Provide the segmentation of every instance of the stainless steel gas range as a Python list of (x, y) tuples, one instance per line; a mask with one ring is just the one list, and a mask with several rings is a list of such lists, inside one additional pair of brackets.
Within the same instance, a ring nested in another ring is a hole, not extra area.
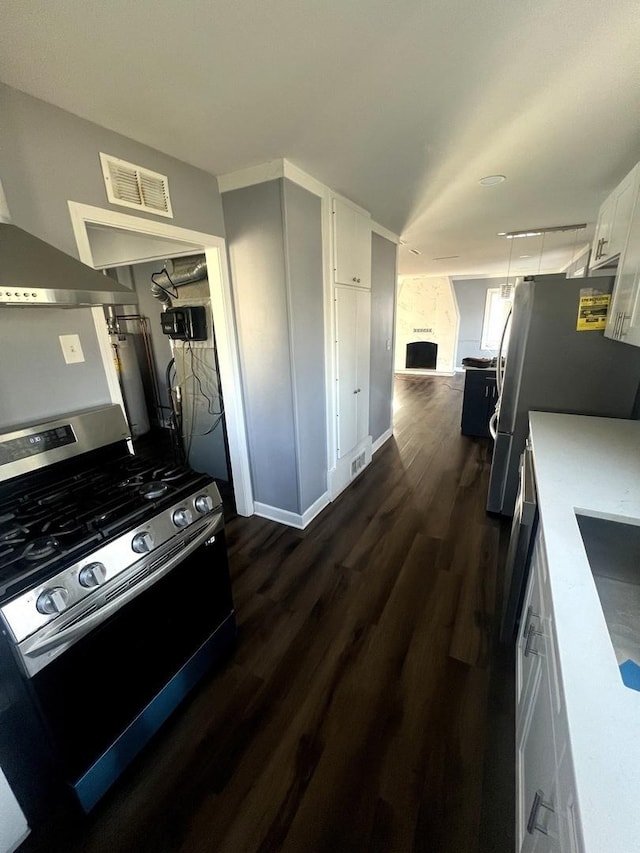
[[(212, 479), (157, 455), (134, 455), (129, 451), (127, 426), (119, 407), (111, 405), (0, 435), (0, 728), (20, 727), (21, 712), (10, 717), (12, 699), (36, 720), (33, 737), (47, 743), (56, 772), (70, 785), (85, 811), (91, 809), (198, 681), (234, 645), (235, 625), (220, 496)], [(27, 787), (15, 764), (6, 770), (18, 789)]]

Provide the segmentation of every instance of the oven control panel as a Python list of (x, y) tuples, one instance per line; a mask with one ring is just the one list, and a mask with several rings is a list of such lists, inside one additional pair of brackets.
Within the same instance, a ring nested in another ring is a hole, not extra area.
[(1, 607), (0, 611), (16, 642), (20, 642), (76, 604), (101, 591), (102, 587), (148, 555), (165, 545), (173, 538), (191, 525), (216, 512), (222, 517), (221, 500), (215, 483), (211, 483), (185, 499), (165, 509), (150, 519), (106, 544), (75, 564), (49, 579), (46, 583), (24, 593)]
[(70, 425), (66, 425), (40, 432), (22, 436), (0, 442), (0, 464), (16, 461), (76, 442), (76, 437)]

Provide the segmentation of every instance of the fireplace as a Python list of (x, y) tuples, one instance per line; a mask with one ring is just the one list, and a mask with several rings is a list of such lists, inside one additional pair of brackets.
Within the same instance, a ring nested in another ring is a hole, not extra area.
[(437, 362), (438, 344), (434, 342), (426, 341), (409, 342), (406, 346), (406, 360), (405, 367), (408, 369), (436, 369)]

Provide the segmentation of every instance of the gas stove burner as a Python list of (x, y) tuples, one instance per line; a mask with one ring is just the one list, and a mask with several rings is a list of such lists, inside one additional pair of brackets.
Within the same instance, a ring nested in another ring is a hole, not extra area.
[(140, 488), (140, 493), (146, 500), (152, 500), (161, 496), (168, 491), (168, 486), (166, 483), (158, 481), (152, 481), (142, 485)]
[(44, 536), (30, 542), (24, 549), (23, 556), (26, 560), (32, 561), (42, 559), (53, 555), (59, 549), (59, 544), (56, 538), (52, 536)]

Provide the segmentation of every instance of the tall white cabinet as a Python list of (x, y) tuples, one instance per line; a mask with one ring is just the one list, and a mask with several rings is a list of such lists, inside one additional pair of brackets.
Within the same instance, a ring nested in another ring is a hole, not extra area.
[(337, 496), (372, 459), (372, 442), (369, 426), (370, 369), (371, 347), (371, 219), (367, 213), (350, 202), (338, 196), (332, 196), (331, 204), (332, 224), (332, 273), (331, 280), (333, 313), (335, 394), (335, 454), (329, 484), (332, 497)]
[(348, 454), (369, 435), (369, 394), (371, 297), (369, 291), (346, 287), (335, 287), (337, 390), (337, 454), (339, 459)]

